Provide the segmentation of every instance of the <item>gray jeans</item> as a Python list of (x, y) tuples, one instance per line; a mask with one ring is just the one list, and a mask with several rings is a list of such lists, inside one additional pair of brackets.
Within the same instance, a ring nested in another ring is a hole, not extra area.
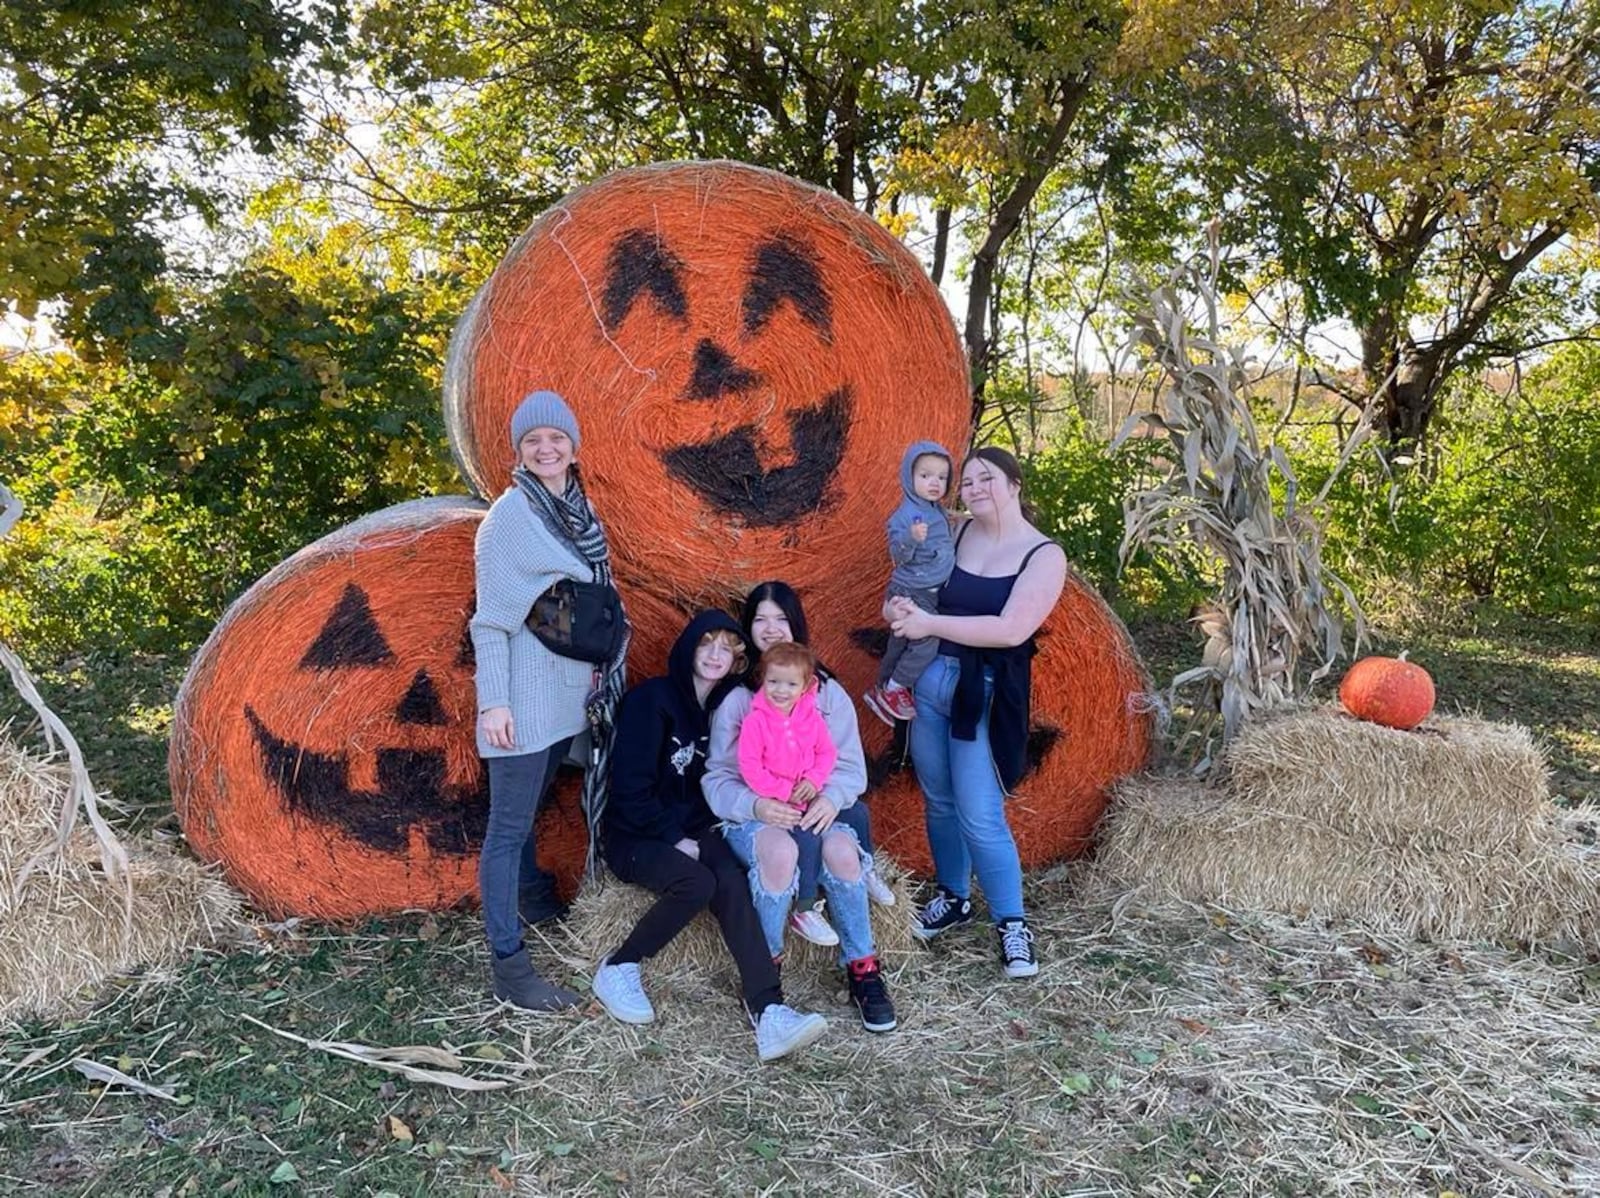
[(510, 956), (521, 946), (523, 938), (518, 909), (519, 888), (525, 884), (536, 884), (541, 872), (536, 864), (534, 823), (570, 743), (570, 737), (531, 754), (485, 758), (489, 778), (490, 808), (480, 861), (479, 878), (483, 914), (488, 941), (497, 955)]
[[(891, 681), (908, 689), (914, 688), (916, 681), (937, 655), (939, 638), (927, 637), (911, 640), (891, 635), (879, 670), (879, 684), (887, 684)], [(902, 596), (910, 598), (920, 608), (931, 613), (937, 613), (937, 590), (933, 588), (912, 588), (892, 583), (888, 590), (888, 597)]]

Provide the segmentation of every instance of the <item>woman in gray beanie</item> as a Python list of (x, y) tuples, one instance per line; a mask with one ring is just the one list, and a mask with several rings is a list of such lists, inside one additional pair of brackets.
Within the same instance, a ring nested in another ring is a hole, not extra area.
[[(626, 639), (610, 663), (598, 666), (553, 652), (525, 625), (532, 603), (559, 581), (611, 582), (607, 537), (580, 485), (575, 460), (580, 441), (577, 419), (560, 395), (537, 390), (524, 399), (510, 418), (510, 438), (515, 457), (511, 486), (495, 501), (478, 530), (475, 553), (477, 606), (470, 628), (475, 653), (478, 709), (477, 743), (489, 775), (490, 813), (478, 872), (485, 926), (493, 958), (493, 994), (523, 1009), (549, 1011), (579, 1004), (580, 996), (535, 974), (524, 946), (519, 915), (534, 923), (552, 914), (550, 880), (535, 864), (534, 820), (557, 769), (575, 738), (593, 727), (596, 738), (611, 727), (610, 716), (623, 689)], [(592, 827), (599, 814), (610, 744), (592, 744), (583, 805)]]

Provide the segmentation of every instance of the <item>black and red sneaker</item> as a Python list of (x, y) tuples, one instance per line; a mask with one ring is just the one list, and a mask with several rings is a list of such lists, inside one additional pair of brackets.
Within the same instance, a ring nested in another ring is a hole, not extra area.
[(849, 963), (847, 967), (850, 1000), (858, 1010), (865, 1030), (877, 1033), (892, 1031), (897, 1027), (896, 1013), (875, 956), (869, 956)]

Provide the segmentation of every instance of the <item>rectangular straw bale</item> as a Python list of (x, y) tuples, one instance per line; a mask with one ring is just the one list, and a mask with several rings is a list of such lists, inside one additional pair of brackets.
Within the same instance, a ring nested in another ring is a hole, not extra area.
[[(53, 850), (54, 822), (68, 783), (65, 767), (0, 741), (0, 1023), (32, 1014), (49, 1017), (68, 1014), (91, 995), (93, 988), (111, 976), (139, 968), (163, 968), (177, 963), (192, 947), (214, 944), (234, 934), (239, 925), (241, 900), (216, 874), (190, 859), (157, 845), (129, 846), (130, 913), (121, 881), (109, 881), (101, 871), (99, 846), (87, 827), (74, 831), (63, 852)], [(40, 863), (23, 877), (29, 863)]]
[(1468, 854), (1419, 853), (1396, 862), (1387, 902), (1399, 922), (1412, 934), (1429, 939), (1488, 939), (1519, 942), (1552, 941), (1575, 943), (1591, 951), (1600, 949), (1600, 861), (1572, 845), (1562, 843), (1549, 824), (1542, 845), (1520, 854)]
[(240, 923), (241, 900), (220, 878), (197, 863), (174, 854), (129, 852), (133, 899), (130, 918), (125, 910), (121, 888), (89, 874), (39, 874), (29, 879), (19, 903), (0, 915), (0, 1022), (31, 1015), (54, 1017), (68, 1014), (91, 999), (94, 988), (113, 976), (137, 970), (168, 968), (181, 962), (193, 947), (218, 944), (236, 933)]
[(1382, 871), (1372, 851), (1311, 820), (1254, 810), (1231, 800), (1226, 793), (1180, 779), (1124, 779), (1102, 822), (1094, 869), (1103, 880), (1119, 887), (1142, 887), (1153, 893), (1197, 902), (1329, 916), (1374, 906), (1383, 887)]
[(1403, 846), (1382, 845), (1302, 819), (1247, 808), (1222, 791), (1179, 780), (1131, 779), (1122, 783), (1102, 825), (1095, 867), (1095, 882), (1117, 889), (1140, 887), (1150, 894), (1241, 909), (1273, 910), (1291, 915), (1349, 919), (1374, 929), (1414, 938), (1574, 942), (1592, 950), (1600, 946), (1600, 854), (1563, 835), (1559, 820), (1547, 813), (1520, 852), (1497, 852), (1480, 845), (1470, 850), (1422, 848), (1416, 839)]
[[(587, 970), (618, 946), (655, 901), (653, 893), (609, 876), (601, 885), (586, 883), (575, 900), (566, 925), (571, 939), (570, 964)], [(907, 876), (881, 848), (874, 856), (877, 872), (897, 895), (896, 905), (887, 909), (869, 903), (876, 951), (885, 964), (897, 963), (917, 951), (910, 924), (912, 905)], [(712, 915), (703, 911), (651, 961), (652, 973), (684, 970), (706, 975), (732, 973), (733, 963)], [(784, 943), (785, 963), (808, 971), (835, 965), (839, 949), (815, 945), (790, 932)]]
[(1398, 848), (1523, 851), (1539, 843), (1542, 822), (1549, 811), (1546, 759), (1526, 728), (1468, 718), (1436, 717), (1417, 731), (1403, 732), (1355, 719), (1331, 706), (1295, 709), (1248, 725), (1228, 750), (1229, 784), (1238, 801), (1262, 811), (1313, 819), (1363, 840)]

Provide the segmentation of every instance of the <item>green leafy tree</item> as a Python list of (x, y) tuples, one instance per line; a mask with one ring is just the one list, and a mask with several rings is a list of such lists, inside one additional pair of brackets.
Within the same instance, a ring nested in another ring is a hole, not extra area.
[(295, 84), (296, 65), (319, 37), (336, 33), (337, 8), (245, 0), (198, 4), (174, 0), (7, 0), (0, 4), (0, 209), (0, 296), (30, 316), (43, 301), (63, 302), (66, 329), (80, 341), (91, 336), (119, 341), (138, 337), (157, 322), (163, 301), (157, 282), (170, 266), (162, 224), (188, 215), (215, 218), (240, 143), (265, 154), (293, 136), (302, 111)]
[[(1358, 331), (1366, 394), (1377, 392), (1385, 432), (1396, 443), (1422, 439), (1453, 373), (1556, 337), (1551, 316), (1592, 322), (1594, 311), (1552, 312), (1546, 272), (1564, 265), (1556, 251), (1592, 239), (1600, 211), (1600, 9), (1589, 3), (1504, 0), (1343, 0), (1335, 5), (1288, 0), (1241, 10), (1221, 4), (1193, 14), (1199, 29), (1170, 99), (1192, 115), (1182, 124), (1193, 170), (1228, 209), (1227, 241), (1253, 244), (1304, 291), (1310, 318), (1343, 317)], [(1566, 263), (1582, 271), (1581, 253)]]
[[(1079, 116), (1102, 63), (1115, 51), (1125, 11), (1119, 0), (1006, 3), (995, 0), (938, 0), (918, 5), (817, 0), (797, 7), (727, 0), (706, 4), (548, 0), (378, 0), (361, 14), (349, 78), (371, 79), (371, 89), (332, 91), (305, 177), (363, 200), (390, 231), (420, 220), (440, 232), (466, 262), (480, 245), (499, 250), (542, 208), (573, 185), (622, 166), (674, 158), (732, 158), (771, 167), (829, 188), (906, 234), (913, 201), (934, 207), (934, 276), (944, 273), (954, 228), (970, 246), (969, 299), (963, 324), (979, 399), (994, 366), (996, 266), (1038, 189), (1074, 143)], [(381, 115), (387, 141), (375, 147), (356, 135), (347, 118), (351, 109)]]

